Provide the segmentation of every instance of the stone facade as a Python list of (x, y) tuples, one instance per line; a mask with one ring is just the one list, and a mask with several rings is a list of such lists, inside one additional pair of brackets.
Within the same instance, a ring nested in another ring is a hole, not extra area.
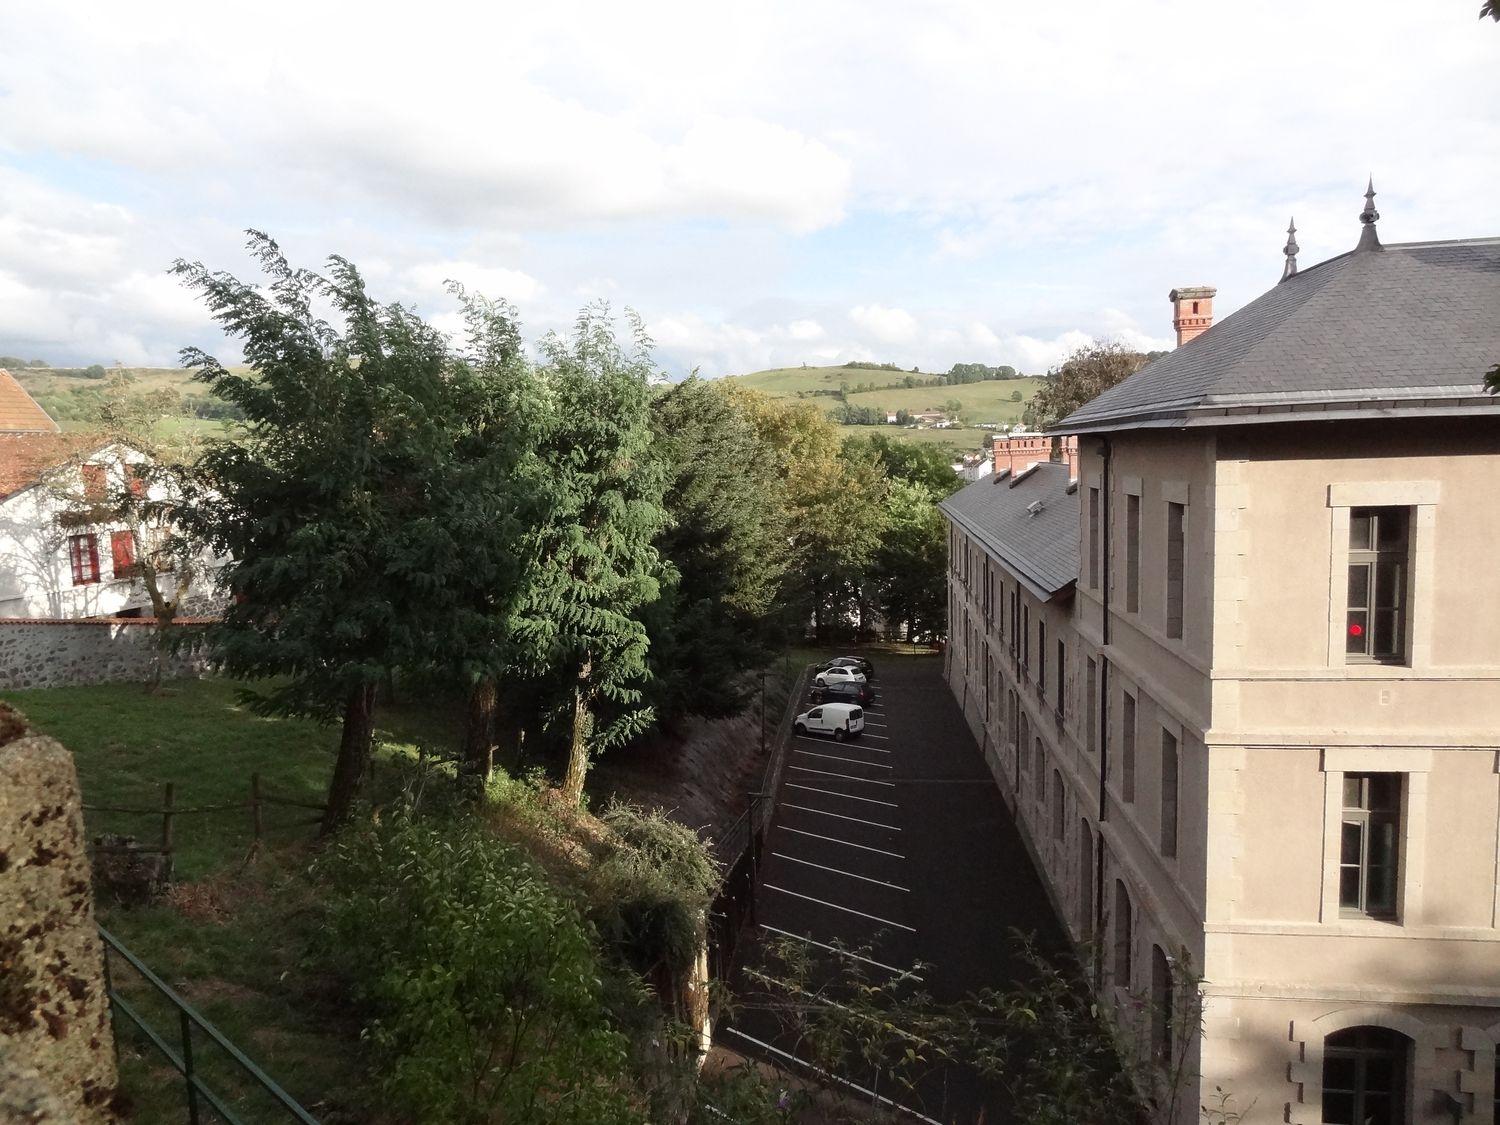
[[(14, 711), (0, 708), (0, 1066), (24, 1076), (30, 1089), (20, 1106), (0, 1107), (0, 1114), (31, 1112), (20, 1120), (66, 1121), (94, 1125), (113, 1121), (116, 1080), (114, 1048), (100, 942), (94, 923), (92, 891), (77, 778), (70, 753), (51, 738), (28, 734)], [(66, 1106), (65, 1116), (46, 1113), (49, 1095)]]
[[(94, 620), (68, 621), (37, 619), (0, 619), (0, 689), (10, 690), (118, 682), (144, 682), (151, 678), (156, 657), (156, 623), (151, 619), (114, 618)], [(197, 677), (207, 671), (208, 663), (201, 650), (178, 652), (168, 658), (165, 678)]]

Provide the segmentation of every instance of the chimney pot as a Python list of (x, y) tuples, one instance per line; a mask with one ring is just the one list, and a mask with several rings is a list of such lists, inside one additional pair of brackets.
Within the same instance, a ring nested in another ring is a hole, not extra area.
[(1177, 345), (1181, 346), (1209, 329), (1213, 322), (1213, 299), (1217, 292), (1216, 288), (1208, 286), (1174, 288), (1168, 295), (1173, 304), (1173, 326), (1177, 334)]

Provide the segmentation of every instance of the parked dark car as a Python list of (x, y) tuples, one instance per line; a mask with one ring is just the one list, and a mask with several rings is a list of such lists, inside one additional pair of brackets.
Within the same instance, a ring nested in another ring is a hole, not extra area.
[(817, 704), (828, 702), (841, 702), (869, 706), (876, 701), (876, 694), (868, 684), (846, 683), (834, 683), (824, 686), (813, 686), (811, 693), (811, 701)]
[(846, 667), (858, 669), (868, 678), (873, 678), (874, 672), (873, 663), (866, 658), (851, 656), (840, 656), (832, 659), (819, 666), (819, 671), (832, 667)]

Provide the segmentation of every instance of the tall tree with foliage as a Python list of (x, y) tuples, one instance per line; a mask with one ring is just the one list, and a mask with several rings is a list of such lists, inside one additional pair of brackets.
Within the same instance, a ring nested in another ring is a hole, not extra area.
[[(234, 601), (209, 632), (227, 673), (252, 679), (276, 678), (273, 686), (246, 696), (259, 710), (343, 721), (323, 824), (325, 834), (346, 821), (367, 768), (372, 745), (376, 685), (395, 669), (430, 663), (449, 622), (433, 608), (455, 584), (465, 560), (460, 541), (464, 528), (452, 526), (442, 505), (434, 505), (454, 443), (454, 360), (445, 337), (406, 308), (375, 303), (352, 263), (333, 256), (326, 276), (291, 266), (271, 238), (253, 231), (248, 245), (269, 282), (265, 290), (197, 263), (178, 261), (174, 270), (204, 301), (227, 335), (240, 342), (249, 371), (231, 368), (199, 349), (185, 349), (183, 359), (215, 395), (243, 409), (246, 422), (236, 434), (207, 444), (184, 519), (229, 561), (221, 575)], [(317, 305), (330, 305), (343, 324), (336, 327), (314, 313)]]
[(947, 446), (906, 441), (882, 434), (845, 438), (845, 451), (852, 454), (866, 454), (876, 459), (890, 480), (902, 480), (921, 486), (938, 500), (950, 495), (962, 482), (953, 469)]
[(1032, 422), (1039, 429), (1048, 429), (1082, 406), (1140, 369), (1152, 356), (1131, 350), (1116, 342), (1094, 341), (1077, 349), (1061, 364), (1049, 371), (1029, 405)]
[(793, 607), (811, 621), (816, 635), (824, 638), (841, 619), (860, 611), (863, 584), (884, 526), (883, 502), (886, 478), (876, 457), (859, 447), (846, 450), (834, 425), (812, 404), (770, 398), (754, 391), (734, 387), (733, 393), (752, 421), (782, 480), (788, 515), (788, 537), (791, 555), (786, 596)]
[(932, 493), (925, 486), (901, 479), (891, 480), (884, 503), (886, 528), (871, 567), (876, 602), (889, 631), (898, 635), (904, 627), (906, 636), (913, 641), (928, 639), (941, 631), (946, 612), (947, 528)]
[(532, 537), (530, 549), (536, 560), (515, 626), (517, 670), (553, 686), (553, 714), (568, 730), (569, 752), (562, 793), (573, 802), (581, 801), (590, 758), (644, 730), (653, 719), (642, 689), (647, 678), (649, 639), (640, 615), (659, 595), (660, 558), (654, 543), (665, 521), (663, 468), (652, 449), (650, 343), (637, 316), (628, 313), (631, 338), (622, 346), (606, 305), (581, 311), (570, 336), (549, 335), (542, 343), (543, 376), (554, 402), (553, 415), (541, 450), (556, 491), (549, 515)]
[(742, 672), (759, 665), (787, 566), (786, 514), (775, 464), (755, 428), (725, 384), (692, 377), (657, 394), (651, 406), (655, 446), (666, 470), (664, 502), (668, 517), (656, 544), (663, 560), (662, 597), (645, 615), (651, 642), (651, 697), (659, 721), (666, 723), (685, 715), (723, 716), (735, 713), (745, 701), (738, 687)]

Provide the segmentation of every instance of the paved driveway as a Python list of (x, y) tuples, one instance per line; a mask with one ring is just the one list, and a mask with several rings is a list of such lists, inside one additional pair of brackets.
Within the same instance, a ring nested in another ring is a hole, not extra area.
[[(761, 937), (780, 934), (824, 948), (837, 945), (862, 949), (863, 968), (872, 975), (908, 969), (921, 962), (924, 987), (938, 1000), (956, 1000), (987, 985), (1006, 985), (1023, 970), (1012, 958), (1011, 927), (1036, 934), (1045, 947), (1060, 945), (1063, 932), (966, 724), (942, 677), (942, 657), (875, 657), (877, 702), (868, 709), (865, 735), (841, 744), (823, 736), (792, 736), (759, 879), (754, 923)], [(1010, 1120), (1003, 1107), (964, 1076), (953, 1075), (946, 1090), (928, 1091), (922, 1108), (933, 1120), (974, 1121), (982, 1104), (989, 1123)], [(777, 1045), (769, 1017), (747, 1010), (726, 1033), (726, 1044), (744, 1035)], [(866, 1088), (875, 1085), (874, 1074), (846, 1076)]]

